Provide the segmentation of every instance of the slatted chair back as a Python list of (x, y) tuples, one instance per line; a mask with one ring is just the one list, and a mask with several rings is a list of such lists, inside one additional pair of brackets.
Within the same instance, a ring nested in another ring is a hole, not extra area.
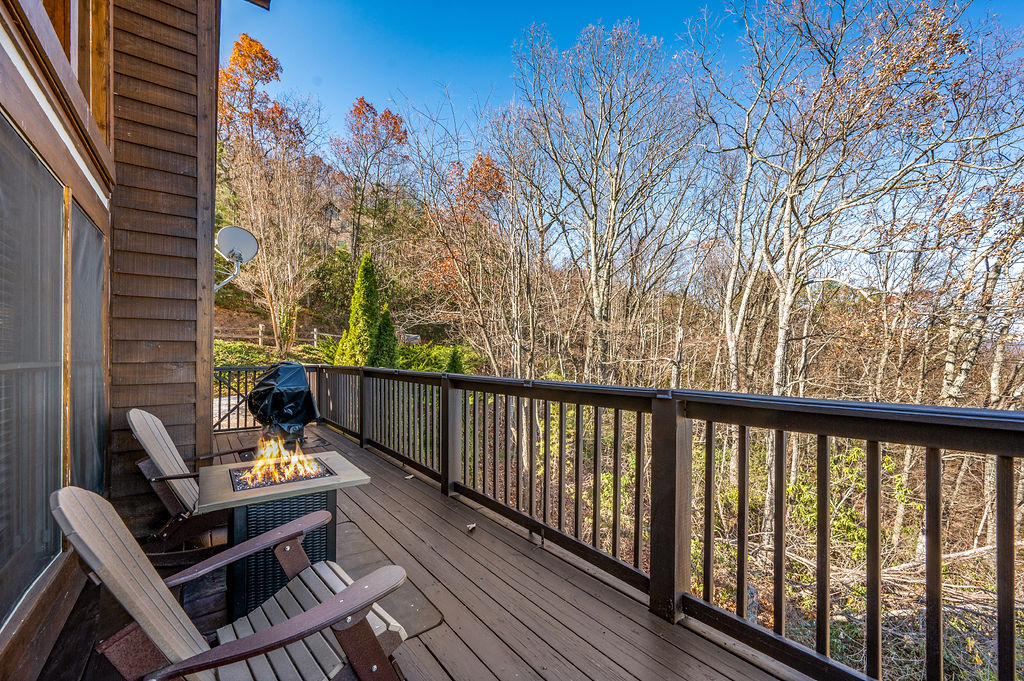
[[(76, 551), (170, 662), (177, 662), (210, 649), (209, 645), (174, 597), (110, 503), (95, 493), (76, 487), (66, 487), (52, 493), (50, 497), (51, 513)], [(186, 676), (189, 681), (215, 681), (214, 672), (208, 671)]]
[[(160, 419), (150, 413), (140, 409), (130, 409), (127, 418), (135, 436), (142, 445), (151, 460), (163, 476), (190, 473), (177, 448)], [(199, 488), (195, 479), (179, 479), (165, 481), (186, 510), (192, 512), (197, 508), (199, 496)]]

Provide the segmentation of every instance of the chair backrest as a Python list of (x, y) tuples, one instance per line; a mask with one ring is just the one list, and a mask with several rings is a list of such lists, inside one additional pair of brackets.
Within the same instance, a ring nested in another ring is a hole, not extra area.
[[(171, 662), (178, 662), (209, 649), (209, 645), (172, 594), (110, 503), (95, 493), (76, 487), (66, 487), (52, 493), (50, 497), (51, 511), (65, 535), (76, 551), (95, 573), (111, 593)], [(192, 681), (213, 681), (215, 677), (211, 671), (187, 676)]]
[[(130, 409), (127, 416), (132, 431), (162, 475), (174, 475), (190, 472), (183, 460), (177, 448), (160, 419), (148, 412), (138, 409)], [(194, 479), (167, 480), (166, 483), (178, 498), (184, 508), (191, 512), (197, 508), (199, 496), (199, 487)]]

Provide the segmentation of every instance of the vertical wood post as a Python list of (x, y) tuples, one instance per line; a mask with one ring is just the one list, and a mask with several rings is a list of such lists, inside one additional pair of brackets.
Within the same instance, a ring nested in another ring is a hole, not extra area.
[(882, 666), (881, 571), (881, 475), (882, 469), (880, 444), (876, 441), (867, 441), (866, 502), (867, 547), (866, 558), (866, 613), (865, 636), (866, 640), (865, 671), (870, 678), (880, 679)]
[(447, 374), (443, 374), (441, 389), (441, 440), (440, 444), (441, 454), (440, 470), (442, 482), (442, 492), (449, 496), (453, 494), (454, 484), (457, 480), (459, 468), (459, 458), (461, 443), (461, 429), (458, 391), (452, 388)]
[(942, 601), (942, 536), (941, 532), (942, 516), (942, 450), (930, 447), (925, 451), (925, 590), (926, 620), (925, 625), (926, 641), (925, 677), (930, 681), (940, 681), (944, 678), (943, 667), (943, 624)]
[(1016, 678), (1015, 585), (1015, 536), (1014, 519), (1015, 509), (1014, 458), (1007, 456), (1000, 456), (997, 461), (996, 492), (996, 516), (997, 536), (996, 545), (997, 617), (997, 637), (998, 681), (1011, 681)]
[(313, 327), (313, 343), (314, 347), (318, 347), (318, 336), (319, 336), (317, 327)]
[(258, 324), (258, 344), (261, 348), (263, 345), (265, 328), (263, 323)]
[(691, 577), (691, 523), (690, 516), (692, 500), (692, 421), (684, 417), (681, 403), (676, 402), (669, 391), (662, 391), (652, 401), (650, 592), (650, 611), (671, 622), (676, 622), (681, 614), (682, 594), (689, 593)]
[(364, 369), (359, 368), (359, 393), (358, 397), (359, 419), (359, 441), (361, 447), (366, 447), (371, 434), (371, 413), (372, 397), (369, 393), (370, 391), (369, 384), (370, 380), (366, 375)]

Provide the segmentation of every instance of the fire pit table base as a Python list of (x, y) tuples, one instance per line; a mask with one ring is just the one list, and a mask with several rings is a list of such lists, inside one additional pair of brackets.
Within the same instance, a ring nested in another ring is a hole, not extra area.
[[(231, 470), (252, 467), (252, 462), (238, 462), (201, 467), (199, 471), (199, 497), (196, 513), (206, 513), (230, 508), (229, 541), (232, 546), (314, 511), (325, 510), (331, 512), (332, 522), (306, 536), (303, 547), (312, 562), (336, 559), (336, 537), (337, 489), (369, 483), (370, 478), (336, 451), (321, 451), (312, 456), (332, 475), (288, 481), (236, 491), (232, 484)], [(287, 583), (286, 577), (270, 548), (233, 564), (228, 570), (228, 608), (233, 618), (243, 616), (261, 604)]]
[[(232, 546), (312, 512), (326, 509), (332, 514), (332, 521), (326, 526), (316, 529), (304, 538), (303, 547), (312, 563), (325, 560), (336, 561), (336, 515), (337, 503), (336, 490), (332, 489), (233, 508), (229, 529), (229, 541)], [(272, 550), (268, 548), (231, 565), (228, 569), (229, 614), (232, 619), (240, 618), (255, 609), (287, 584), (288, 580)]]

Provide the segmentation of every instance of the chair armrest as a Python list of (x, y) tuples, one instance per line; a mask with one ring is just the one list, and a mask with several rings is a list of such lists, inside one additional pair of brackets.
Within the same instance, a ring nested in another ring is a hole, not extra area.
[(339, 631), (349, 628), (363, 619), (374, 603), (399, 587), (406, 579), (405, 569), (392, 565), (381, 568), (354, 582), (332, 598), (288, 620), (240, 639), (234, 640), (144, 676), (147, 681), (160, 681), (233, 663), (270, 651), (299, 640), (332, 626)]
[(320, 510), (306, 515), (239, 544), (193, 566), (164, 579), (166, 585), (170, 587), (185, 583), (261, 550), (284, 543), (302, 536), (313, 530), (330, 522), (332, 518), (330, 511)]
[(189, 473), (185, 473), (166, 475), (155, 476), (147, 478), (151, 482), (185, 479), (197, 479), (200, 473), (194, 472)]
[(209, 454), (191, 457), (182, 457), (183, 462), (187, 462), (214, 459), (225, 455), (234, 454), (238, 454), (248, 452), (254, 452), (257, 448), (254, 446), (250, 446), (237, 449), (231, 449)]
[[(211, 454), (189, 457), (181, 457), (182, 461), (187, 463), (191, 462), (214, 459), (222, 455), (222, 453), (215, 453)], [(223, 452), (226, 453), (231, 453), (229, 452)]]

